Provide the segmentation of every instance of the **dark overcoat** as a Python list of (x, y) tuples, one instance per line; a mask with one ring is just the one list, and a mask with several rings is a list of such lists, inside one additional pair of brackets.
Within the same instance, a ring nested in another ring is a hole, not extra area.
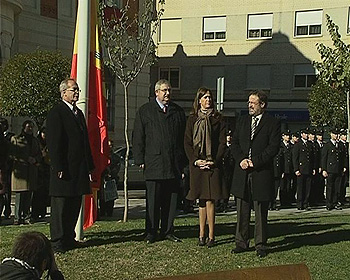
[[(269, 201), (273, 199), (274, 191), (273, 157), (279, 152), (281, 132), (279, 121), (266, 113), (264, 113), (255, 131), (254, 137), (252, 141), (250, 140), (251, 130), (251, 116), (247, 115), (238, 118), (237, 123), (232, 142), (232, 152), (235, 159), (235, 165), (234, 174), (231, 191), (236, 197), (244, 199), (247, 193), (247, 181), (248, 173), (252, 173), (252, 199), (255, 201)], [(252, 160), (254, 167), (244, 171), (240, 166), (241, 161), (248, 158), (250, 146), (252, 150)]]
[[(11, 138), (10, 154), (13, 161), (12, 175), (11, 178), (12, 191), (16, 192), (23, 191), (33, 191), (37, 190), (38, 186), (38, 167), (41, 161), (41, 153), (39, 141), (34, 136), (30, 135), (25, 136), (22, 132), (20, 135), (16, 135)], [(28, 160), (30, 157), (34, 158), (36, 162), (34, 164), (30, 164)], [(28, 141), (30, 137), (32, 140)]]
[(294, 173), (293, 169), (292, 154), (293, 144), (289, 143), (288, 142), (288, 146), (286, 146), (282, 141), (281, 148), (281, 158), (282, 168), (282, 172), (286, 174), (292, 174)]
[[(78, 109), (77, 117), (63, 100), (50, 110), (47, 119), (47, 143), (49, 154), (51, 161), (51, 166), (50, 187), (49, 192), (50, 196), (71, 197), (91, 193), (89, 178), (89, 173), (94, 167), (93, 161), (90, 148), (86, 123), (82, 111)], [(57, 175), (59, 171), (63, 171), (63, 177), (61, 180)]]
[(214, 160), (214, 168), (207, 170), (202, 170), (193, 164), (196, 160), (201, 159), (198, 147), (193, 147), (193, 134), (194, 124), (197, 118), (197, 115), (190, 115), (187, 121), (184, 143), (185, 151), (189, 161), (190, 175), (190, 189), (187, 198), (188, 200), (203, 199), (207, 199), (218, 200), (227, 197), (227, 192), (222, 181), (222, 166), (226, 143), (225, 130), (225, 126), (220, 114), (216, 113), (215, 115), (210, 117), (211, 129), (211, 144), (212, 156)]
[(322, 159), (321, 163), (322, 169), (330, 173), (338, 174), (342, 174), (343, 170), (346, 165), (345, 153), (339, 143), (337, 148), (331, 141), (330, 141), (326, 143), (322, 149)]
[(312, 175), (313, 171), (314, 170), (316, 165), (315, 162), (314, 157), (313, 144), (309, 141), (304, 142), (301, 138), (299, 142), (295, 143), (292, 151), (293, 164), (294, 172), (298, 171), (298, 170), (304, 175)]
[(139, 165), (144, 164), (144, 176), (146, 180), (180, 179), (183, 169), (186, 164), (186, 158), (183, 147), (183, 142), (186, 120), (184, 110), (174, 102), (170, 102), (166, 113), (163, 112), (154, 98), (153, 100), (141, 106), (137, 112), (134, 124), (133, 139), (133, 152), (135, 164)]

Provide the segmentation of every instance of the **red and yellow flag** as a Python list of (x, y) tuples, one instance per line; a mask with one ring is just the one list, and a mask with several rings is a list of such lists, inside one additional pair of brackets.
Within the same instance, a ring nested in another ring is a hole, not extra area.
[[(101, 175), (109, 163), (109, 152), (108, 139), (107, 116), (105, 90), (103, 86), (102, 69), (102, 57), (99, 39), (99, 28), (97, 18), (97, 5), (96, 0), (90, 0), (91, 5), (90, 32), (90, 61), (89, 78), (88, 107), (88, 113), (87, 118), (89, 139), (93, 157), (95, 168), (93, 175), (92, 191), (92, 195), (85, 195), (84, 229), (88, 228), (96, 221), (97, 215), (97, 192), (102, 184)], [(71, 77), (76, 79), (77, 77), (78, 38), (77, 29), (79, 19), (77, 17), (76, 28), (71, 73)]]

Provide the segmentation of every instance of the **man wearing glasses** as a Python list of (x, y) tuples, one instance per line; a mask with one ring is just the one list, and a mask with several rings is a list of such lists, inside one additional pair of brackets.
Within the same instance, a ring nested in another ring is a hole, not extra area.
[(51, 197), (51, 211), (50, 232), (53, 251), (62, 253), (68, 250), (75, 248), (78, 244), (75, 240), (75, 227), (78, 217), (82, 199), (82, 195), (91, 193), (89, 178), (89, 173), (94, 167), (89, 142), (86, 122), (82, 111), (75, 105), (79, 98), (79, 88), (74, 79), (67, 79), (62, 81), (59, 88), (62, 100), (50, 110), (47, 119), (47, 142), (51, 163), (50, 186), (49, 193)]
[(184, 110), (179, 106), (171, 101), (171, 88), (170, 83), (166, 80), (159, 80), (155, 86), (155, 97), (149, 102), (140, 107), (136, 115), (133, 134), (133, 152), (135, 163), (143, 169), (146, 182), (146, 235), (145, 242), (152, 243), (156, 241), (160, 222), (160, 228), (159, 239), (166, 239), (175, 242), (180, 242), (182, 241), (173, 234), (173, 223), (175, 216), (177, 203), (177, 199), (183, 167), (186, 165), (186, 158), (183, 147), (185, 126), (186, 120)]
[(245, 252), (249, 250), (249, 228), (251, 209), (255, 210), (255, 247), (257, 256), (261, 258), (266, 256), (268, 206), (274, 195), (274, 176), (273, 159), (279, 150), (281, 133), (280, 125), (279, 121), (265, 112), (268, 102), (267, 95), (262, 91), (252, 91), (249, 96), (248, 107), (249, 115), (242, 116), (238, 119), (235, 131), (233, 137), (231, 150), (236, 164), (233, 177), (232, 192), (235, 196), (237, 200), (237, 223), (235, 239), (236, 247), (231, 251), (235, 254)]

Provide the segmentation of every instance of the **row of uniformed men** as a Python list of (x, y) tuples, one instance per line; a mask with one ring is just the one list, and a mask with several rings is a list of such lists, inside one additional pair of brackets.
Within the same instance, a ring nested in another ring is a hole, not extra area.
[[(326, 207), (328, 211), (333, 209), (342, 210), (342, 205), (345, 201), (346, 187), (348, 183), (349, 153), (348, 153), (347, 130), (330, 129), (330, 139), (326, 144), (323, 140), (323, 130), (301, 129), (300, 134), (296, 133), (292, 134), (288, 131), (283, 131), (280, 150), (274, 160), (275, 192), (276, 198), (279, 189), (280, 202), (282, 207), (289, 206), (294, 202), (296, 197), (297, 210), (311, 210), (310, 205), (324, 203), (324, 191), (326, 187)], [(270, 210), (276, 209), (276, 199), (270, 203)]]

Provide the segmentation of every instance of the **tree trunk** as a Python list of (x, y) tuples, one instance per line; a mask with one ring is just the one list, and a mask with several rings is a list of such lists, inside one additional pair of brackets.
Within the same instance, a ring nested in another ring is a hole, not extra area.
[(123, 222), (127, 222), (128, 218), (128, 212), (129, 208), (128, 199), (128, 168), (129, 154), (130, 146), (128, 134), (128, 86), (125, 84), (123, 84), (124, 90), (124, 109), (125, 115), (124, 113), (125, 118), (124, 127), (124, 133), (126, 146), (126, 150), (124, 166), (124, 200), (125, 198), (124, 205), (124, 211)]

